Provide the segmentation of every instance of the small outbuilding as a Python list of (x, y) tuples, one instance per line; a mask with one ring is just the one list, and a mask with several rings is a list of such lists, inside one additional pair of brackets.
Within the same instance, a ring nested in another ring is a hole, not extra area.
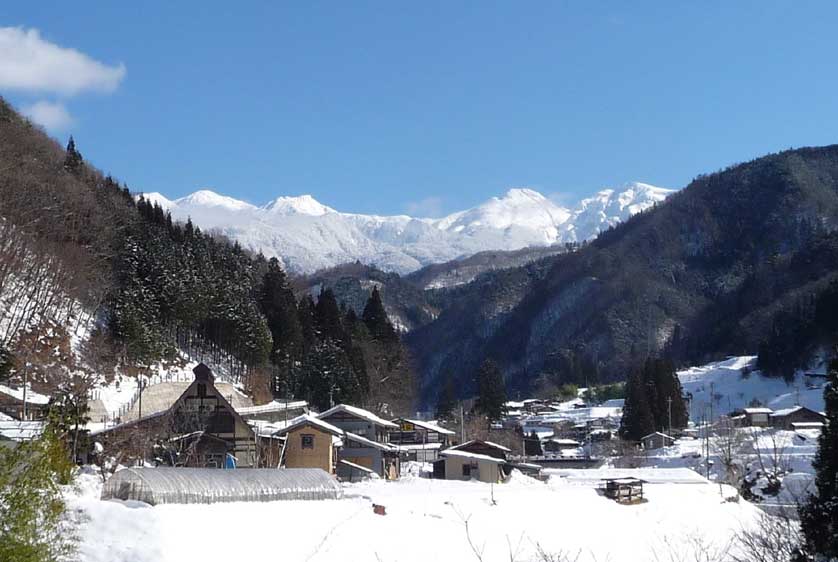
[(674, 444), (675, 438), (661, 432), (656, 432), (642, 437), (641, 442), (645, 450), (651, 450), (658, 449), (670, 446)]
[(452, 448), (439, 453), (444, 459), (444, 475), (446, 480), (476, 480), (488, 483), (500, 483), (506, 476), (504, 471), (505, 459), (466, 451), (458, 450)]
[(281, 461), (282, 465), (287, 468), (318, 468), (334, 475), (337, 456), (337, 450), (343, 436), (343, 431), (332, 425), (311, 415), (305, 414), (296, 418), (285, 428), (278, 431), (275, 435), (285, 439)]
[(151, 505), (168, 504), (203, 504), (225, 502), (261, 502), (285, 500), (313, 500), (340, 499), (343, 490), (336, 480), (321, 469), (269, 469), (223, 470), (200, 468), (128, 468), (118, 471), (105, 483), (101, 496), (102, 500), (114, 499), (140, 501)]

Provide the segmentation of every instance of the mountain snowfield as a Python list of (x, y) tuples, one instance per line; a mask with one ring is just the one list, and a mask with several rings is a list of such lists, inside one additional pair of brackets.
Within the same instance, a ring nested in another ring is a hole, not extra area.
[(206, 190), (199, 191), (171, 201), (159, 193), (144, 194), (145, 198), (159, 204), (180, 221), (189, 218), (202, 229), (220, 232), (246, 247), (280, 259), (289, 271), (306, 273), (348, 262), (360, 261), (387, 271), (407, 273), (433, 263), (440, 263), (488, 250), (515, 250), (532, 246), (545, 246), (592, 239), (600, 232), (662, 201), (674, 191), (634, 181), (617, 189), (606, 189), (570, 208), (561, 207), (535, 190), (521, 188), (511, 189), (502, 197), (494, 197), (479, 206), (438, 219), (416, 218), (404, 215), (384, 216), (344, 213), (322, 204), (309, 195), (294, 197), (280, 197), (265, 205), (258, 206)]

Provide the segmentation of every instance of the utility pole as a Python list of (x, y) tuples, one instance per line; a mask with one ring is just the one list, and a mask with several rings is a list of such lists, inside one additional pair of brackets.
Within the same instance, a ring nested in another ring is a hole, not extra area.
[(672, 434), (672, 413), (671, 409), (672, 403), (672, 398), (671, 396), (667, 398), (668, 408), (668, 420), (669, 428), (668, 433), (671, 438)]
[(464, 417), (464, 410), (462, 402), (460, 402), (460, 410), (461, 432), (461, 443), (465, 443)]
[(26, 365), (23, 370), (23, 374), (24, 378), (23, 381), (23, 406), (22, 419), (25, 420), (27, 419), (26, 397), (27, 393), (27, 374), (28, 370)]

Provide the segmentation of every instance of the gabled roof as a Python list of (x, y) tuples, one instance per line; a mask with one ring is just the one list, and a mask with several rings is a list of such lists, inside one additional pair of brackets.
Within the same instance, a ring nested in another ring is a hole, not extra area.
[(176, 412), (178, 407), (184, 403), (185, 398), (196, 385), (201, 384), (207, 384), (211, 385), (216, 397), (221, 405), (225, 407), (235, 419), (246, 427), (247, 429), (255, 434), (253, 429), (236, 410), (232, 405), (215, 386), (214, 382), (215, 378), (210, 369), (204, 363), (199, 363), (193, 370), (195, 378), (170, 407), (166, 412)]
[(356, 417), (366, 420), (378, 426), (392, 428), (398, 428), (398, 425), (389, 421), (383, 419), (369, 411), (357, 407), (344, 404), (340, 404), (323, 412), (317, 416), (321, 419), (324, 419), (336, 413), (344, 412)]
[(486, 455), (451, 449), (447, 449), (438, 453), (442, 456), (447, 457), (453, 457), (464, 458), (489, 462), (496, 464), (504, 464), (507, 462), (503, 459), (497, 458)]
[(823, 416), (824, 415), (820, 413), (800, 405), (798, 405), (793, 407), (777, 410), (772, 413), (770, 417), (783, 417), (794, 413), (799, 411), (804, 410)]
[(316, 417), (309, 414), (303, 414), (290, 421), (287, 426), (273, 433), (273, 435), (283, 435), (302, 426), (310, 425), (338, 437), (342, 437), (344, 434), (343, 430)]
[(661, 436), (667, 439), (675, 441), (674, 437), (668, 435), (657, 431), (642, 437), (641, 440), (644, 440), (651, 437), (657, 436)]
[(447, 450), (457, 450), (462, 449), (470, 445), (480, 443), (507, 453), (511, 453), (511, 449), (495, 443), (478, 439), (474, 439), (464, 443), (454, 446)]
[(427, 430), (439, 433), (445, 435), (456, 435), (456, 432), (442, 427), (438, 425), (429, 422), (425, 422), (420, 420), (409, 419), (405, 418), (396, 418), (392, 421), (394, 422), (397, 420), (403, 420), (416, 426)]

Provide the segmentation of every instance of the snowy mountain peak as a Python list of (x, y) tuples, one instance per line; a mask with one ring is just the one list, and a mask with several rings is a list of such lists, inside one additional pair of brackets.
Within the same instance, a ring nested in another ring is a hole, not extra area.
[(157, 193), (144, 195), (170, 211), (174, 219), (185, 220), (189, 218), (203, 229), (216, 229), (245, 246), (271, 257), (278, 256), (288, 270), (305, 273), (357, 260), (392, 272), (407, 273), (429, 264), (440, 263), (490, 250), (515, 250), (531, 246), (546, 246), (586, 240), (595, 237), (598, 233), (663, 200), (672, 191), (640, 183), (629, 183), (617, 189), (606, 189), (570, 208), (559, 206), (537, 191), (526, 188), (509, 189), (502, 197), (494, 197), (475, 207), (438, 219), (419, 219), (406, 216), (375, 216), (340, 212), (322, 204), (309, 195), (279, 197), (261, 208), (205, 189), (172, 201)]
[(262, 208), (272, 214), (285, 215), (297, 215), (320, 216), (330, 213), (335, 213), (335, 210), (320, 203), (310, 195), (306, 194), (297, 197), (281, 196)]
[(230, 197), (219, 194), (207, 189), (203, 189), (195, 192), (185, 197), (177, 199), (175, 203), (179, 206), (206, 207), (219, 207), (230, 210), (235, 211), (255, 209), (253, 205)]
[(159, 205), (162, 209), (167, 210), (171, 208), (175, 203), (167, 198), (159, 192), (152, 192), (143, 194), (144, 199), (150, 202), (150, 203)]

